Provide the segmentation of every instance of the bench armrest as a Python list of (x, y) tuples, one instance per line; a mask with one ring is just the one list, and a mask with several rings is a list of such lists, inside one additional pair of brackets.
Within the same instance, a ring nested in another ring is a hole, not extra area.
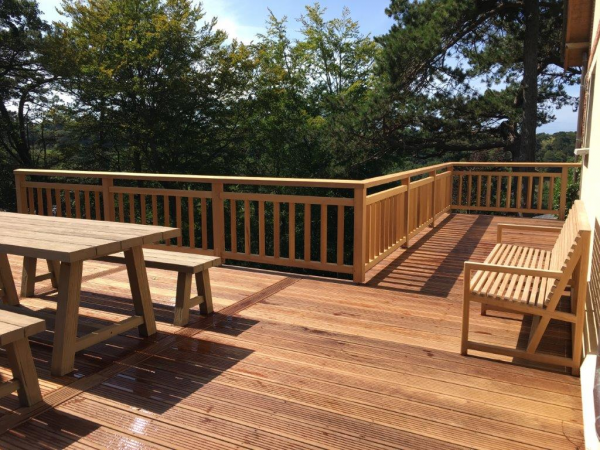
[(474, 270), (478, 270), (501, 273), (524, 275), (529, 276), (559, 279), (564, 275), (563, 272), (540, 269), (529, 268), (514, 266), (509, 266), (472, 262), (468, 261), (464, 263), (465, 275)]
[(497, 225), (497, 243), (502, 243), (502, 238), (503, 230), (508, 229), (529, 231), (544, 232), (554, 232), (556, 233), (561, 231), (563, 227), (553, 227), (518, 224), (501, 223)]

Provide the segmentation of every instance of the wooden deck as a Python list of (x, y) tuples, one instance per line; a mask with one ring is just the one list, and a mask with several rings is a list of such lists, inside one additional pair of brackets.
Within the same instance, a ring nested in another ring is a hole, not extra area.
[[(463, 262), (470, 259), (482, 262), (495, 243), (495, 223), (538, 220), (502, 219), (473, 215), (449, 215), (433, 230), (424, 230), (407, 251), (398, 250), (368, 273), (368, 285), (315, 277), (301, 277), (280, 273), (227, 267), (211, 269), (216, 314), (208, 319), (195, 314), (186, 329), (171, 325), (176, 275), (162, 271), (148, 270), (160, 334), (152, 340), (140, 340), (135, 332), (118, 336), (77, 354), (75, 373), (59, 378), (49, 376), (51, 331), (33, 337), (32, 344), (45, 401), (36, 407), (19, 409), (15, 395), (1, 399), (0, 448), (233, 448), (333, 448), (344, 449), (413, 448), (434, 449), (457, 448), (504, 449), (537, 448), (582, 448), (583, 440), (579, 379), (569, 375), (485, 356), (460, 357), (459, 350)], [(81, 332), (132, 313), (125, 267), (92, 261), (84, 267)], [(526, 344), (529, 322), (518, 316), (492, 312), (487, 318), (477, 315), (473, 306), (472, 334), (482, 342), (511, 346)], [(35, 297), (22, 301), (27, 307), (45, 312), (52, 330), (56, 293), (48, 284), (39, 284)], [(567, 356), (570, 344), (566, 327), (554, 326), (542, 341), (542, 349)], [(552, 235), (527, 236), (507, 232), (506, 240), (550, 246)], [(9, 376), (4, 353), (0, 357), (3, 379)], [(20, 273), (20, 258), (10, 257), (14, 272)]]

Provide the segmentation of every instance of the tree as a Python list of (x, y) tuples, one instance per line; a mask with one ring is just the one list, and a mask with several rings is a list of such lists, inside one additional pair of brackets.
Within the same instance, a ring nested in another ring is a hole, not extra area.
[(37, 162), (32, 152), (32, 141), (30, 132), (31, 116), (39, 113), (39, 108), (43, 108), (46, 101), (44, 97), (55, 78), (47, 69), (48, 55), (44, 55), (45, 48), (44, 35), (49, 29), (49, 25), (40, 19), (37, 4), (34, 0), (4, 0), (0, 5), (0, 146), (5, 153), (4, 156), (14, 165), (34, 166)]
[(560, 33), (562, 21), (562, 1), (510, 0), (499, 2), (487, 0), (427, 0), (420, 2), (393, 0), (386, 12), (396, 21), (388, 33), (378, 39), (384, 48), (379, 63), (380, 71), (390, 77), (390, 92), (398, 102), (413, 103), (424, 115), (417, 125), (422, 135), (416, 140), (408, 140), (409, 148), (418, 152), (429, 145), (428, 156), (450, 152), (502, 148), (516, 160), (534, 160), (536, 126), (552, 121), (551, 108), (575, 104), (575, 100), (566, 94), (564, 87), (579, 81), (579, 72), (575, 70), (563, 71), (560, 65)]
[[(218, 167), (214, 150), (219, 144), (219, 133), (224, 133), (223, 119), (228, 113), (225, 100), (236, 92), (232, 88), (237, 78), (235, 62), (224, 44), (226, 33), (215, 29), (216, 21), (203, 22), (204, 12), (187, 0), (100, 0), (87, 2), (64, 0), (63, 13), (71, 22), (57, 24), (57, 33), (64, 44), (65, 51), (73, 61), (73, 66), (63, 78), (62, 86), (73, 98), (72, 114), (82, 137), (79, 144), (88, 148), (87, 156), (90, 166), (108, 169), (144, 171), (188, 171), (196, 166), (206, 171)], [(90, 136), (85, 142), (84, 135)]]

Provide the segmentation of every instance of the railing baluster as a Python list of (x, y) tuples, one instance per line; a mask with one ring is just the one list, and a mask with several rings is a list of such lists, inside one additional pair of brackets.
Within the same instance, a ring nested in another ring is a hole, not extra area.
[(462, 206), (462, 201), (463, 183), (463, 173), (459, 174), (459, 188), (458, 193), (457, 204), (459, 207)]
[(554, 207), (554, 200), (555, 180), (555, 176), (551, 173), (550, 180), (549, 188), (548, 209), (553, 211)]
[(304, 218), (304, 260), (308, 262), (311, 260), (311, 203), (305, 203)]
[(91, 219), (91, 212), (90, 197), (90, 193), (87, 189), (84, 192), (84, 199), (85, 211), (86, 219)]
[(296, 223), (295, 219), (296, 219), (295, 203), (289, 203), (289, 239), (288, 237), (289, 243), (289, 259), (293, 262), (296, 258)]
[(467, 209), (470, 209), (470, 207), (472, 203), (472, 175), (470, 174), (468, 174), (468, 178), (467, 197), (467, 201), (466, 203)]
[(507, 177), (507, 189), (506, 204), (506, 208), (509, 209), (512, 207), (512, 201), (511, 203), (512, 197), (512, 189), (513, 177), (510, 173)]
[(34, 196), (33, 192), (33, 188), (27, 188), (28, 198), (28, 205), (29, 213), (34, 215), (35, 211)]
[(244, 229), (245, 237), (244, 242), (245, 250), (245, 254), (250, 255), (251, 253), (251, 245), (250, 241), (251, 237), (250, 218), (250, 204), (248, 200), (244, 200)]
[(532, 208), (533, 185), (533, 176), (529, 176), (528, 179), (527, 201), (527, 208), (528, 210)]
[(481, 180), (482, 176), (481, 175), (477, 175), (477, 191), (476, 206), (478, 207), (480, 206), (481, 194)]
[(46, 199), (46, 212), (48, 216), (53, 216), (53, 212), (52, 195), (52, 189), (48, 188), (45, 189)]
[(520, 175), (518, 176), (517, 185), (516, 204), (516, 208), (521, 208), (522, 206), (522, 176)]
[(230, 199), (230, 222), (231, 250), (233, 253), (237, 253), (237, 203), (235, 199)]
[(501, 200), (501, 196), (502, 188), (501, 190), (502, 180), (502, 175), (498, 175), (497, 178), (497, 182), (496, 191), (497, 189), (496, 196), (496, 208), (500, 208)]
[(538, 199), (537, 197), (538, 202), (537, 207), (538, 211), (543, 209), (543, 201), (544, 181), (544, 177), (539, 175), (538, 180)]
[(153, 217), (152, 218), (152, 224), (154, 225), (158, 225), (158, 206), (157, 195), (153, 195), (151, 196), (152, 208), (152, 213)]
[(492, 184), (491, 179), (492, 179), (491, 175), (489, 175), (487, 176), (486, 187), (486, 207), (490, 207), (491, 205), (491, 194)]
[(77, 219), (81, 218), (81, 206), (80, 191), (76, 189), (72, 192), (74, 193), (75, 205), (75, 215)]
[[(179, 196), (175, 197), (176, 201), (176, 227), (180, 229), (182, 229), (182, 224), (181, 203), (181, 198), (182, 197)], [(182, 235), (180, 235), (177, 239), (177, 246), (181, 247), (183, 242), (182, 241)]]
[(274, 249), (274, 258), (280, 258), (280, 226), (281, 228), (280, 219), (280, 202), (273, 202), (273, 223), (274, 231), (273, 229)]
[(265, 201), (258, 201), (258, 208), (259, 230), (259, 256), (264, 257), (265, 255), (265, 231), (266, 233), (265, 226)]
[(135, 195), (130, 193), (128, 196), (129, 204), (129, 223), (134, 223), (136, 222), (135, 217)]
[(100, 192), (95, 190), (94, 195), (95, 217), (95, 220), (102, 220), (100, 206)]
[(344, 224), (345, 210), (344, 212), (345, 207), (342, 205), (338, 205), (337, 224), (337, 265), (343, 265), (344, 257)]
[(201, 198), (201, 232), (202, 248), (207, 251), (208, 248), (208, 215), (207, 202), (206, 198)]
[(119, 193), (118, 195), (117, 193), (118, 210), (119, 214), (119, 222), (124, 222), (124, 199), (123, 194)]
[(188, 225), (189, 243), (189, 247), (193, 249), (196, 245), (195, 244), (195, 209), (194, 198), (190, 196), (187, 201), (188, 209)]
[(323, 204), (321, 206), (321, 214), (320, 219), (321, 223), (320, 232), (320, 260), (323, 264), (327, 263), (327, 205)]
[(144, 225), (148, 224), (147, 223), (146, 210), (146, 195), (144, 194), (140, 194), (140, 215), (141, 223)]
[[(169, 227), (171, 226), (170, 221), (171, 223), (170, 216), (170, 203), (169, 196), (164, 194), (163, 198), (164, 226)], [(171, 240), (167, 239), (165, 243), (166, 243), (167, 247), (171, 245)]]

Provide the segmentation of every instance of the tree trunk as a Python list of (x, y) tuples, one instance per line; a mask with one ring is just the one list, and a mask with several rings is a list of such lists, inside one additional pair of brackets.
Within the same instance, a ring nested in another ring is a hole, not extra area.
[(536, 145), (537, 109), (537, 100), (538, 94), (537, 83), (538, 39), (540, 19), (539, 0), (525, 0), (524, 6), (525, 22), (524, 52), (523, 56), (524, 70), (522, 85), (523, 97), (523, 115), (521, 131), (520, 154), (518, 159), (522, 161), (535, 161)]

